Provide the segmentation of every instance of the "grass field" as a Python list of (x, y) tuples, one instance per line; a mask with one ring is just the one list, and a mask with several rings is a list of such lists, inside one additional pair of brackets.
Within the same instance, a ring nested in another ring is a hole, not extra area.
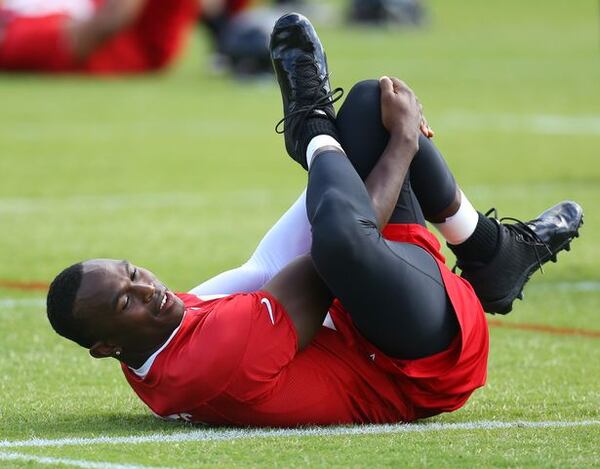
[[(152, 270), (174, 290), (187, 290), (207, 277), (244, 261), (264, 232), (301, 191), (306, 177), (284, 154), (282, 141), (272, 130), (281, 113), (279, 91), (273, 83), (238, 83), (207, 72), (206, 42), (195, 37), (179, 63), (166, 74), (140, 78), (100, 80), (71, 77), (0, 76), (0, 387), (0, 467), (25, 467), (53, 464), (66, 467), (199, 466), (306, 466), (600, 466), (600, 214), (600, 38), (597, 1), (475, 2), (430, 0), (431, 19), (427, 29), (409, 31), (352, 29), (339, 24), (319, 29), (327, 49), (334, 85), (349, 88), (356, 80), (394, 73), (407, 80), (420, 96), (438, 143), (472, 202), (483, 211), (494, 205), (502, 214), (527, 219), (561, 199), (577, 199), (586, 209), (586, 223), (571, 252), (528, 284), (525, 301), (501, 322), (514, 328), (492, 327), (488, 384), (459, 411), (410, 426), (330, 429), (325, 432), (251, 433), (198, 428), (156, 420), (134, 396), (114, 362), (94, 360), (76, 346), (61, 340), (50, 330), (44, 314), (43, 293), (6, 287), (6, 281), (48, 283), (59, 270), (74, 261), (95, 257), (127, 258)], [(549, 326), (549, 330), (521, 330), (518, 325)]]

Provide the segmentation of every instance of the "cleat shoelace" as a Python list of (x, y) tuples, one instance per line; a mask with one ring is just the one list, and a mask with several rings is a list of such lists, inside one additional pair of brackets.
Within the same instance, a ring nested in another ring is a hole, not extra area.
[[(506, 217), (498, 218), (498, 214), (496, 208), (490, 208), (485, 214), (486, 217), (490, 217), (497, 221), (510, 232), (514, 235), (517, 240), (533, 246), (539, 268), (541, 273), (544, 273), (542, 259), (538, 250), (538, 247), (543, 246), (551, 257), (553, 253), (551, 249), (546, 242), (544, 242), (530, 226), (518, 219), (511, 217)], [(458, 262), (452, 267), (452, 272), (456, 273), (458, 266)], [(514, 222), (511, 224), (504, 224), (503, 221), (509, 221)]]
[[(503, 225), (508, 231), (514, 234), (517, 240), (533, 246), (539, 268), (541, 273), (544, 273), (543, 268), (543, 263), (538, 248), (542, 246), (546, 249), (549, 255), (552, 256), (552, 251), (548, 244), (542, 240), (528, 224), (521, 221), (521, 220), (511, 217), (506, 217), (498, 218), (497, 210), (492, 208), (485, 213), (486, 218), (493, 214), (493, 218)], [(514, 222), (511, 224), (505, 224), (504, 221), (509, 221)]]
[[(305, 58), (301, 57), (296, 64), (296, 74), (304, 81), (303, 86), (297, 89), (298, 94), (297, 99), (297, 103), (307, 103), (290, 112), (285, 116), (276, 124), (275, 128), (276, 134), (284, 134), (289, 127), (293, 136), (296, 129), (302, 126), (307, 118), (315, 111), (327, 106), (332, 105), (342, 97), (344, 92), (342, 88), (336, 88), (321, 96), (318, 95), (323, 86), (329, 78), (329, 74), (320, 79), (314, 63), (311, 58)], [(332, 119), (335, 117), (324, 111), (328, 118)]]

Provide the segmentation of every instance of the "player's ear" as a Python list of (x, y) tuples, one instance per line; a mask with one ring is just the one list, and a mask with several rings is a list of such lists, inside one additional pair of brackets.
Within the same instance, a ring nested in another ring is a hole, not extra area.
[(98, 341), (91, 346), (89, 350), (90, 355), (95, 358), (104, 358), (118, 356), (120, 353), (120, 347), (116, 346), (117, 345), (108, 344), (104, 342)]

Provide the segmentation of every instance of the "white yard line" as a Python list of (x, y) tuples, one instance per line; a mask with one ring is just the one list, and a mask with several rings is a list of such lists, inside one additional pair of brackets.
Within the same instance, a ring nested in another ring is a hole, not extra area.
[(83, 468), (88, 469), (154, 469), (153, 467), (149, 466), (100, 462), (62, 458), (40, 456), (11, 452), (0, 452), (0, 461), (17, 461), (32, 462), (40, 464), (57, 465), (63, 465)]
[(442, 115), (431, 123), (440, 130), (466, 130), (477, 131), (482, 130), (515, 133), (525, 133), (549, 135), (600, 135), (600, 115), (579, 115), (533, 114), (481, 113), (465, 111), (453, 111)]
[(583, 420), (581, 421), (510, 421), (506, 422), (490, 421), (455, 423), (395, 424), (369, 425), (363, 426), (314, 427), (297, 429), (228, 429), (216, 430), (208, 429), (194, 430), (169, 434), (161, 433), (143, 435), (121, 436), (105, 436), (90, 438), (34, 439), (18, 441), (0, 441), (0, 448), (37, 447), (52, 447), (132, 444), (212, 441), (255, 438), (359, 435), (406, 433), (420, 433), (436, 431), (493, 430), (502, 429), (543, 429), (600, 426), (600, 420)]
[[(78, 212), (89, 211), (92, 206), (96, 212), (113, 212), (132, 208), (153, 210), (168, 208), (174, 208), (179, 210), (183, 208), (192, 208), (197, 210), (203, 207), (218, 205), (254, 206), (261, 204), (269, 203), (272, 198), (272, 192), (267, 189), (250, 189), (225, 192), (200, 193), (186, 192), (144, 193), (109, 195), (75, 195), (60, 197), (0, 197), (0, 214), (46, 213), (53, 210)], [(572, 182), (554, 182), (493, 185), (472, 185), (468, 187), (468, 193), (472, 197), (481, 197), (519, 199), (525, 195), (529, 196), (533, 194), (543, 196), (569, 192), (585, 188), (596, 189), (595, 184), (580, 181)]]
[(45, 301), (41, 298), (2, 298), (0, 301), (0, 308), (5, 309), (13, 309), (19, 307), (25, 307), (40, 308), (45, 307)]
[(61, 197), (12, 197), (0, 198), (0, 213), (27, 213), (44, 212), (54, 209), (80, 211), (89, 211), (91, 206), (96, 211), (112, 211), (130, 208), (142, 208), (155, 209), (175, 207), (180, 208), (198, 208), (211, 206), (217, 203), (233, 203), (251, 206), (269, 201), (272, 195), (268, 189), (249, 189), (224, 192), (201, 193), (185, 192), (144, 193), (109, 195), (77, 195)]
[[(116, 132), (123, 132), (124, 128), (129, 135), (137, 132), (170, 131), (184, 136), (213, 135), (225, 136), (236, 135), (253, 135), (266, 130), (258, 123), (250, 121), (242, 123), (216, 119), (212, 121), (187, 119), (170, 122), (150, 121), (135, 123), (128, 122), (126, 127), (113, 123), (96, 122), (92, 125), (87, 122), (74, 122), (46, 123), (42, 126), (32, 126), (31, 122), (10, 124), (8, 129), (3, 129), (8, 137), (13, 140), (25, 140), (30, 141), (33, 134), (38, 139), (61, 141), (66, 138), (70, 139), (74, 133), (83, 135), (88, 139), (103, 141), (113, 140)], [(442, 112), (431, 122), (436, 129), (478, 130), (489, 131), (568, 135), (600, 135), (600, 114), (582, 114), (578, 115), (554, 114), (488, 113), (462, 109), (455, 109)]]

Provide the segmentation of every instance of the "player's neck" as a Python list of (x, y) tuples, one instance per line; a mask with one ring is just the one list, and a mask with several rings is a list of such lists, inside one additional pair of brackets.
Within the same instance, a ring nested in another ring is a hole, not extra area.
[(129, 354), (124, 354), (118, 359), (123, 363), (129, 367), (133, 369), (137, 369), (143, 366), (154, 351), (139, 353)]
[(135, 370), (140, 368), (151, 358), (153, 354), (158, 353), (165, 347), (168, 345), (179, 329), (181, 325), (181, 322), (177, 327), (172, 330), (167, 337), (162, 338), (157, 345), (151, 347), (147, 350), (138, 352), (129, 352), (124, 350), (119, 358), (122, 363)]

